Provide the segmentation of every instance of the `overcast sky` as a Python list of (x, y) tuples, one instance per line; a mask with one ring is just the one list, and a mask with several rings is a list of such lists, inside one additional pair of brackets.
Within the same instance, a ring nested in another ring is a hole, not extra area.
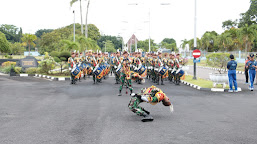
[[(177, 42), (179, 47), (181, 40), (194, 38), (194, 0), (91, 0), (88, 19), (89, 23), (95, 24), (100, 30), (101, 34), (118, 36), (120, 34), (126, 41), (134, 32), (139, 40), (146, 40), (149, 36), (149, 10), (150, 12), (150, 37), (158, 43), (165, 38), (174, 38)], [(76, 23), (80, 23), (79, 3), (74, 4), (74, 6), (70, 7), (69, 0), (9, 0), (7, 1), (2, 1), (0, 7), (0, 24), (12, 24), (23, 28), (23, 33), (34, 33), (39, 29), (56, 29), (73, 23), (73, 16), (72, 11), (76, 9)], [(197, 0), (197, 37), (201, 37), (205, 31), (211, 31), (213, 30), (219, 33), (223, 32), (222, 26), (222, 22), (229, 19), (234, 20), (240, 18), (239, 14), (247, 11), (250, 5), (250, 0)], [(83, 8), (83, 23), (85, 23), (86, 0), (82, 0)], [(161, 5), (161, 3), (169, 3), (169, 5)], [(132, 5), (136, 3), (138, 5)]]

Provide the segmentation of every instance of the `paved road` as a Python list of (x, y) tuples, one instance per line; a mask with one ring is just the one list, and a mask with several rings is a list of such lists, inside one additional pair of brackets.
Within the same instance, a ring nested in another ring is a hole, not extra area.
[[(174, 105), (175, 112), (171, 114), (168, 108), (159, 104), (155, 106), (145, 103), (141, 106), (150, 111), (155, 120), (149, 123), (142, 123), (139, 117), (130, 111), (127, 106), (130, 98), (127, 94), (120, 97), (116, 96), (119, 85), (112, 84), (115, 82), (112, 77), (98, 85), (92, 85), (92, 80), (84, 81), (74, 86), (69, 85), (69, 82), (53, 82), (31, 77), (29, 78), (0, 76), (0, 144), (75, 144), (79, 143), (88, 144), (130, 144), (145, 143), (162, 144), (179, 143), (183, 144), (190, 143), (204, 144), (215, 143), (227, 143), (231, 144), (252, 143), (257, 143), (257, 116), (257, 96), (248, 91), (237, 93), (216, 93), (199, 91), (183, 85), (176, 86), (165, 81), (165, 86), (160, 86), (171, 98)], [(134, 84), (136, 92), (143, 86)], [(148, 82), (146, 86), (152, 85)]]

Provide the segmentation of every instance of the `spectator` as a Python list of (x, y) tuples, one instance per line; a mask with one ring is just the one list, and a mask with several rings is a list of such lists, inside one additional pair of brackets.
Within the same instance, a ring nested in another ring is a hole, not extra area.
[[(255, 85), (257, 85), (257, 77), (256, 75)], [(256, 62), (257, 60), (257, 53), (256, 55)], [(257, 67), (255, 70), (257, 74)]]
[(230, 56), (231, 62), (230, 60), (227, 64), (228, 73), (229, 81), (229, 91), (227, 92), (233, 92), (233, 84), (235, 89), (234, 92), (238, 92), (237, 87), (236, 73), (237, 63), (234, 59), (234, 55), (231, 54)]
[(249, 75), (250, 81), (249, 90), (253, 91), (254, 88), (253, 85), (256, 73), (257, 63), (254, 59), (254, 54), (251, 53), (250, 56), (250, 61), (247, 62), (247, 67), (249, 70)]
[(249, 75), (248, 72), (248, 68), (246, 68), (246, 65), (249, 60), (250, 62), (250, 58), (248, 54), (247, 57), (247, 59), (245, 61), (245, 69), (244, 67), (245, 72), (246, 84), (248, 84)]

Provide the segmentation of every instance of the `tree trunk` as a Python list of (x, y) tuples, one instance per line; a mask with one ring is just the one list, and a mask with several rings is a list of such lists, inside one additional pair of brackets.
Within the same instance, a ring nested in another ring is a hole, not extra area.
[(30, 42), (28, 43), (29, 45), (29, 57), (30, 55)]
[(83, 25), (82, 12), (81, 0), (80, 1), (80, 8), (81, 20), (81, 32), (83, 35)]
[(247, 57), (247, 43), (246, 41), (245, 50), (245, 57)]
[(85, 37), (88, 38), (88, 30), (87, 21), (89, 8), (90, 0), (88, 0), (87, 10), (86, 14), (86, 18), (85, 29)]

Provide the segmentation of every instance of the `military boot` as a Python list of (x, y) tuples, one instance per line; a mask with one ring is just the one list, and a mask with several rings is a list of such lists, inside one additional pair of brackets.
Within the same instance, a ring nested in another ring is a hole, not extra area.
[(149, 122), (154, 120), (152, 116), (146, 113), (144, 113), (143, 116), (142, 120), (140, 121), (145, 122)]

